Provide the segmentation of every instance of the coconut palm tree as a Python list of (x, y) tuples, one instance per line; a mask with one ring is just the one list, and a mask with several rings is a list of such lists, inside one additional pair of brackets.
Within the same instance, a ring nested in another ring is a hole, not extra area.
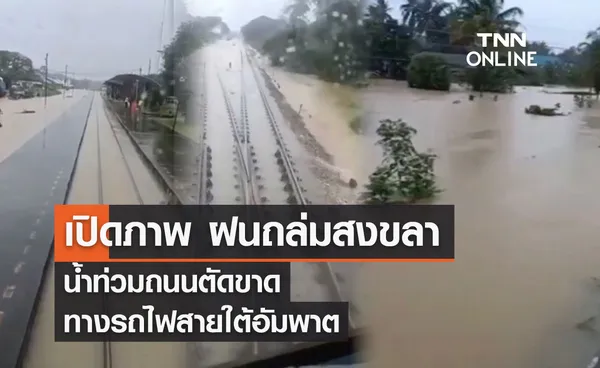
[(285, 7), (283, 12), (285, 16), (289, 19), (290, 23), (295, 26), (302, 25), (306, 25), (308, 22), (307, 17), (311, 9), (312, 2), (309, 0), (294, 0)]
[(408, 0), (405, 4), (401, 5), (400, 9), (402, 13), (402, 19), (403, 23), (411, 28), (416, 35), (422, 35), (427, 31), (431, 31), (444, 30), (448, 24), (447, 21), (454, 8), (453, 4), (440, 0)]
[(455, 40), (462, 43), (471, 44), (475, 41), (475, 34), (481, 32), (514, 32), (520, 25), (518, 18), (524, 15), (523, 9), (516, 7), (512, 7), (504, 10), (504, 0), (459, 0), (452, 26)]
[(376, 0), (376, 2), (368, 7), (366, 16), (376, 24), (382, 24), (392, 19), (392, 17), (389, 12), (391, 11), (391, 7), (389, 5), (387, 0)]
[(596, 29), (589, 32), (586, 36), (586, 40), (579, 45), (578, 48), (583, 57), (586, 78), (591, 81), (590, 88), (593, 88), (597, 98), (600, 96), (600, 26)]

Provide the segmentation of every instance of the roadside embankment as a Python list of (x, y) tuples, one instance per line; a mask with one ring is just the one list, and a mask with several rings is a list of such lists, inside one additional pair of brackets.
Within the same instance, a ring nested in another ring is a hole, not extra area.
[[(322, 81), (313, 76), (296, 74), (272, 67), (265, 62), (257, 59), (272, 96), (276, 100), (290, 127), (307, 150), (313, 153), (315, 157), (315, 163), (319, 166), (322, 176), (327, 176), (337, 183), (347, 187), (354, 186), (356, 177), (365, 170), (361, 167), (366, 163), (362, 158), (361, 136), (357, 133), (360, 111), (359, 96), (358, 92), (350, 88)], [(356, 200), (356, 193), (345, 190), (343, 194), (343, 201), (350, 202)]]

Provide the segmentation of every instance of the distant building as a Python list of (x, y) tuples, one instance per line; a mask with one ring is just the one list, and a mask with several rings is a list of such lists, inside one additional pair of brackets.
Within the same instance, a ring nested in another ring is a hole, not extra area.
[[(452, 74), (456, 74), (459, 75), (463, 73), (465, 69), (472, 69), (474, 68), (467, 63), (465, 54), (446, 53), (434, 52), (422, 52), (414, 55), (413, 58), (419, 56), (427, 55), (431, 56), (435, 56), (440, 58), (444, 60), (449, 68)], [(515, 67), (516, 71), (520, 73), (526, 73), (528, 68), (523, 66)]]
[(457, 54), (434, 52), (420, 52), (412, 57), (433, 56), (438, 57), (444, 60), (451, 69), (458, 68), (458, 69), (471, 68), (468, 64), (466, 60), (466, 55), (462, 54)]
[(428, 56), (433, 56), (438, 57), (444, 60), (449, 68), (452, 75), (459, 76), (464, 73), (465, 69), (470, 69), (474, 67), (469, 66), (466, 60), (466, 55), (462, 54), (456, 54), (433, 52), (421, 52), (414, 55), (413, 58), (417, 57)]
[(558, 56), (552, 55), (537, 55), (537, 54), (532, 56), (535, 63), (539, 66), (543, 66), (551, 64), (563, 64), (563, 62)]

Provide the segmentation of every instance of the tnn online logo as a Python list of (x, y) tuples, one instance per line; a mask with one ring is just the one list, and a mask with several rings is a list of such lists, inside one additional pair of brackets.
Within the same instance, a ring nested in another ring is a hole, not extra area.
[(534, 61), (535, 51), (515, 51), (510, 49), (519, 47), (523, 48), (527, 48), (527, 41), (526, 34), (508, 33), (504, 34), (500, 33), (477, 33), (476, 36), (481, 39), (481, 47), (486, 48), (490, 46), (497, 50), (500, 48), (509, 48), (508, 51), (472, 51), (467, 54), (466, 59), (467, 64), (472, 67), (483, 66), (498, 66), (510, 67), (519, 66), (532, 67), (538, 65)]

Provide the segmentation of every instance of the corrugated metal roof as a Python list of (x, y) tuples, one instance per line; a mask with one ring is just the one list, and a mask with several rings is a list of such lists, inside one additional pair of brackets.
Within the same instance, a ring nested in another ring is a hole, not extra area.
[(160, 87), (160, 83), (153, 79), (149, 78), (145, 76), (133, 74), (123, 74), (115, 76), (114, 77), (104, 82), (106, 84), (113, 84), (122, 85), (126, 82), (134, 81), (137, 80), (141, 80), (145, 82), (148, 82), (156, 86)]

